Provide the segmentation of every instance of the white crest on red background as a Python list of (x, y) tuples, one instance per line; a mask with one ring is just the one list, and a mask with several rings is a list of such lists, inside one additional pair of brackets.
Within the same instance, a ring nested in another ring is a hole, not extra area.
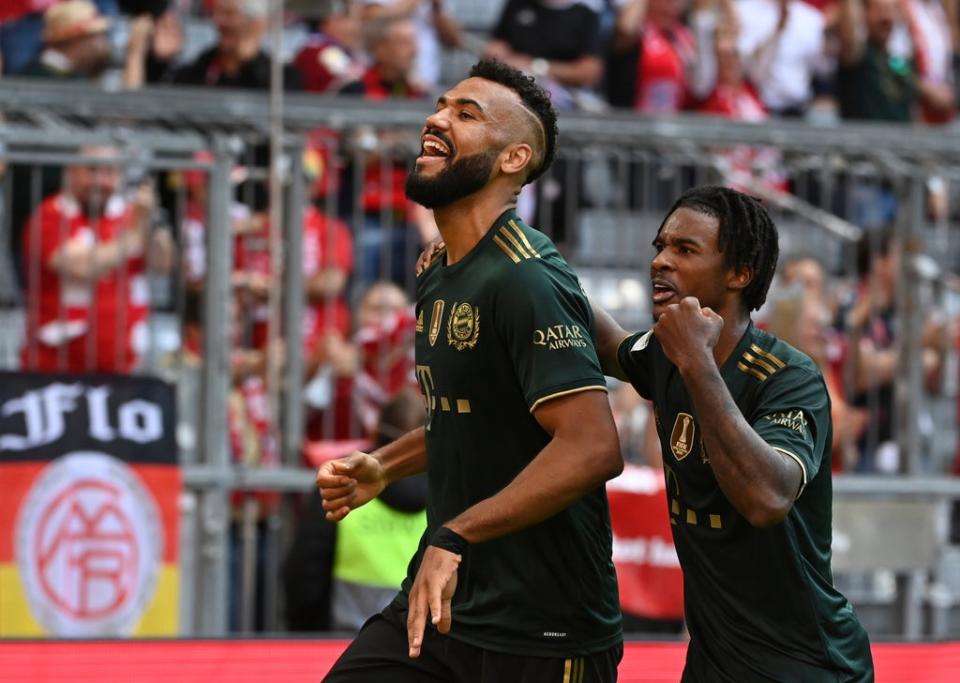
[(136, 472), (120, 460), (98, 452), (75, 452), (54, 460), (35, 480), (21, 507), (15, 530), (16, 559), (31, 612), (50, 635), (87, 637), (129, 635), (136, 626), (154, 593), (163, 551), (163, 529), (155, 500)]

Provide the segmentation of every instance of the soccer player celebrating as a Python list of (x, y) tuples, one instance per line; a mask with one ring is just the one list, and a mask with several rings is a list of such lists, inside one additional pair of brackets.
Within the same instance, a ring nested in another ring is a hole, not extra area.
[(317, 479), (329, 520), (337, 520), (378, 495), (389, 482), (425, 469), (429, 480), (428, 525), (398, 597), (381, 613), (370, 619), (327, 676), (329, 682), (465, 680), (499, 683), (515, 681), (615, 682), (623, 645), (605, 483), (623, 469), (618, 441), (593, 340), (594, 318), (578, 280), (547, 237), (523, 223), (513, 209), (521, 187), (545, 172), (555, 154), (557, 119), (546, 94), (529, 76), (489, 59), (474, 66), (469, 77), (442, 96), (422, 132), (422, 152), (406, 185), (409, 198), (433, 210), (446, 247), (417, 280), (416, 371), (428, 412), (427, 425), (370, 454), (357, 453), (321, 466)]
[(684, 576), (686, 620), (691, 637), (682, 682), (866, 682), (875, 680), (867, 635), (844, 596), (834, 588), (831, 571), (831, 417), (827, 389), (815, 363), (799, 351), (753, 326), (749, 313), (763, 305), (778, 259), (778, 236), (771, 218), (756, 200), (728, 188), (704, 187), (688, 191), (677, 200), (657, 233), (651, 271), (654, 325), (652, 330), (629, 335), (602, 310), (595, 308), (598, 353), (606, 373), (629, 380), (640, 394), (653, 402), (662, 447), (673, 535)]

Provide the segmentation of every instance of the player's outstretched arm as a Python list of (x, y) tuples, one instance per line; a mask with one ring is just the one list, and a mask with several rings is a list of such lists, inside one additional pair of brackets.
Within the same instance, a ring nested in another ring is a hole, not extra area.
[(799, 463), (777, 451), (762, 439), (746, 420), (723, 380), (712, 352), (724, 324), (723, 319), (710, 309), (701, 307), (696, 298), (688, 297), (679, 303), (669, 306), (656, 323), (654, 331), (666, 355), (678, 369), (692, 399), (703, 436), (703, 444), (719, 486), (736, 510), (754, 527), (767, 527), (781, 522), (789, 512), (800, 491), (803, 480), (803, 472)]
[(342, 519), (352, 510), (368, 502), (380, 494), (387, 485), (398, 479), (424, 471), (426, 462), (425, 431), (422, 427), (411, 431), (391, 443), (368, 454), (357, 451), (343, 458), (334, 459), (323, 464), (318, 470), (316, 481), (323, 501), (322, 505), (328, 520), (337, 521)]
[(426, 550), (410, 593), (407, 627), (411, 658), (419, 656), (427, 615), (442, 634), (451, 628), (451, 601), (456, 587), (458, 567), (468, 544), (494, 539), (536, 524), (556, 514), (623, 471), (623, 464), (618, 437), (606, 394), (598, 390), (588, 390), (547, 401), (535, 410), (534, 417), (553, 439), (501, 492), (476, 504), (445, 524), (434, 537)]
[(620, 326), (608, 312), (594, 302), (590, 301), (595, 323), (595, 346), (602, 369), (605, 375), (614, 377), (627, 382), (627, 378), (620, 365), (618, 357), (619, 348), (622, 343), (630, 334)]

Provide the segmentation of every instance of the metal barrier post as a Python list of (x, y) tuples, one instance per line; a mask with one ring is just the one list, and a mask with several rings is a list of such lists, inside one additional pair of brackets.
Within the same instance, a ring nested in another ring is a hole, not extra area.
[[(219, 136), (214, 142), (215, 161), (211, 172), (209, 202), (209, 228), (206, 233), (208, 265), (203, 306), (204, 322), (204, 361), (201, 391), (202, 399), (202, 459), (207, 466), (223, 473), (225, 478), (230, 465), (227, 412), (230, 383), (230, 278), (233, 262), (233, 238), (230, 216), (231, 193), (230, 178), (233, 158), (228, 139)], [(201, 550), (198, 566), (199, 601), (198, 635), (219, 636), (226, 634), (229, 584), (228, 493), (225, 480), (201, 493)]]
[(302, 394), (304, 366), (302, 336), (302, 324), (304, 309), (303, 238), (303, 211), (306, 204), (303, 159), (303, 141), (287, 148), (290, 161), (289, 184), (285, 193), (284, 228), (284, 239), (287, 262), (283, 271), (283, 327), (285, 331), (287, 348), (283, 387), (282, 462), (287, 465), (297, 466), (301, 459), (301, 447), (304, 431), (304, 415)]
[(925, 191), (923, 178), (915, 176), (904, 180), (906, 187), (905, 206), (900, 212), (899, 238), (900, 242), (900, 258), (896, 300), (900, 321), (898, 340), (899, 348), (895, 398), (896, 411), (895, 422), (901, 472), (917, 475), (923, 472), (922, 446), (918, 420), (925, 394), (923, 379), (922, 346), (925, 312), (922, 307), (922, 283), (915, 266), (916, 260), (923, 252), (921, 230), (925, 217)]

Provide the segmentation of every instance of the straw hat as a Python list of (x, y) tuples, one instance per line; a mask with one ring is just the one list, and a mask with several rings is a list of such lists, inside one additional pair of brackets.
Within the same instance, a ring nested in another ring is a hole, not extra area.
[(49, 8), (44, 14), (44, 26), (42, 38), (45, 44), (53, 44), (85, 36), (101, 33), (107, 30), (110, 25), (110, 19), (100, 14), (94, 4), (88, 0), (67, 0)]

